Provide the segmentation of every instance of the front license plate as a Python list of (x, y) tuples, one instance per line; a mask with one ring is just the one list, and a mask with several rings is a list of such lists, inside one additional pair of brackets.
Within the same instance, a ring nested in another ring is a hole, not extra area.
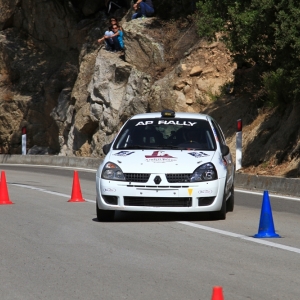
[(136, 192), (136, 196), (154, 197), (178, 197), (178, 190), (168, 190), (154, 189), (148, 190), (150, 189), (137, 189)]

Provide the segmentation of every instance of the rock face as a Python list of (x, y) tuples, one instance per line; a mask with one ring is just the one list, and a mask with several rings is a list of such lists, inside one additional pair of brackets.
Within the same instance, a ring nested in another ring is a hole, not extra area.
[[(238, 73), (229, 53), (221, 42), (209, 44), (194, 35), (195, 29), (179, 30), (172, 31), (172, 26), (165, 27), (155, 18), (131, 20), (129, 13), (120, 8), (115, 14), (123, 17), (122, 22), (124, 33), (125, 50), (124, 54), (106, 52), (97, 42), (107, 28), (107, 17), (105, 13), (105, 1), (79, 0), (68, 1), (64, 0), (40, 1), (0, 0), (0, 153), (21, 154), (21, 128), (27, 126), (27, 148), (30, 154), (49, 154), (91, 156), (98, 157), (103, 155), (102, 146), (112, 140), (124, 122), (134, 114), (153, 111), (159, 111), (166, 108), (180, 111), (209, 113), (219, 121), (224, 129), (233, 153), (235, 146), (235, 119), (243, 117), (246, 133), (244, 152), (246, 165), (258, 165), (268, 163), (274, 169), (273, 165), (287, 163), (299, 173), (299, 105), (295, 105), (284, 112), (260, 110), (247, 99), (246, 101), (234, 93), (234, 87)], [(129, 8), (131, 1), (126, 1)], [(162, 31), (166, 28), (170, 31)]]
[(136, 113), (146, 112), (148, 103), (147, 100), (147, 94), (150, 88), (151, 78), (145, 73), (138, 70), (133, 66), (125, 62), (114, 53), (110, 53), (102, 49), (98, 52), (95, 63), (93, 75), (89, 82), (87, 89), (88, 93), (88, 100), (80, 106), (76, 114), (67, 139), (62, 148), (61, 155), (66, 155), (71, 148), (77, 155), (88, 156), (102, 156), (102, 147), (105, 143), (109, 143), (118, 131), (123, 122)]
[[(199, 112), (208, 100), (208, 93), (218, 93), (218, 87), (227, 81), (229, 68), (222, 70), (216, 67), (209, 71), (205, 63), (210, 57), (202, 44), (197, 39), (191, 44), (190, 55), (182, 55), (182, 60), (166, 69), (164, 43), (155, 38), (151, 31), (154, 18), (130, 20), (130, 16), (125, 17), (122, 24), (126, 48), (125, 55), (107, 52), (96, 42), (106, 29), (106, 17), (103, 11), (105, 1), (71, 1), (57, 0), (40, 2), (32, 1), (12, 1), (0, 1), (0, 122), (1, 132), (0, 137), (1, 153), (21, 153), (21, 128), (27, 126), (27, 148), (32, 149), (29, 153), (41, 152), (63, 155), (102, 156), (102, 146), (112, 140), (124, 122), (133, 114), (170, 108), (175, 110)], [(164, 75), (157, 79), (154, 74), (161, 69), (165, 69)], [(217, 43), (211, 55), (216, 55)], [(223, 59), (230, 65), (229, 56)], [(205, 53), (199, 58), (199, 53)]]
[(147, 26), (154, 20), (150, 18), (148, 19), (142, 19), (144, 20), (136, 19), (125, 23), (123, 27), (125, 34), (126, 47), (125, 56), (125, 60), (129, 63), (135, 66), (139, 69), (146, 72), (154, 65), (159, 66), (164, 63), (164, 49), (162, 44), (158, 42), (148, 34)]

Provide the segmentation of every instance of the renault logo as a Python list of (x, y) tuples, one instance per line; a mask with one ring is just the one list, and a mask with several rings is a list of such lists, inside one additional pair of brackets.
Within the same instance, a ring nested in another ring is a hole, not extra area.
[(154, 179), (155, 184), (158, 184), (156, 185), (160, 184), (161, 180), (162, 181), (160, 176), (156, 176)]

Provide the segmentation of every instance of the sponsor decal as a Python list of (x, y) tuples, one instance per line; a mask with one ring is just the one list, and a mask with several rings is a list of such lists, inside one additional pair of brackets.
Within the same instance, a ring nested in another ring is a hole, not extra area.
[(116, 192), (116, 189), (112, 188), (105, 188), (104, 187), (103, 192)]
[(193, 189), (192, 188), (188, 188), (188, 192), (189, 196), (191, 196), (193, 192)]
[[(191, 127), (197, 124), (197, 122), (183, 121), (165, 120), (160, 120), (156, 123), (159, 125), (174, 125), (183, 126), (187, 126)], [(154, 121), (140, 121), (134, 126), (146, 126), (150, 124), (154, 124)]]
[(175, 121), (169, 120), (171, 121), (165, 120), (160, 120), (159, 119), (158, 124), (169, 125), (174, 125), (187, 126), (191, 126), (191, 127), (195, 125), (196, 123), (197, 125), (197, 122), (183, 121)]
[(121, 151), (113, 155), (120, 156), (126, 156), (130, 155), (134, 153), (134, 151)]
[(141, 121), (139, 122), (134, 126), (145, 126), (151, 124), (153, 124), (153, 121), (144, 121), (146, 122)]
[(145, 155), (146, 161), (149, 162), (159, 163), (172, 162), (177, 160), (177, 158), (170, 155), (166, 153), (164, 152), (166, 151), (155, 151), (150, 155)]
[(212, 194), (213, 192), (214, 191), (210, 190), (206, 189), (208, 190), (200, 190), (199, 189), (198, 194)]
[(210, 155), (203, 152), (189, 152), (191, 153), (187, 153), (195, 157), (196, 158), (209, 156)]

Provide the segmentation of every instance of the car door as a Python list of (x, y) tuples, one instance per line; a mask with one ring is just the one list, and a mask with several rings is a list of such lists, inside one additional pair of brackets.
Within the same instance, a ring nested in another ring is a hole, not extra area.
[[(234, 180), (234, 166), (232, 158), (230, 151), (229, 154), (224, 157), (223, 158), (226, 165), (227, 172), (226, 181), (226, 193), (227, 195), (230, 189), (233, 184)], [(219, 125), (215, 120), (211, 120), (212, 124), (218, 138), (219, 143), (225, 145), (226, 145), (226, 142), (225, 137)]]

